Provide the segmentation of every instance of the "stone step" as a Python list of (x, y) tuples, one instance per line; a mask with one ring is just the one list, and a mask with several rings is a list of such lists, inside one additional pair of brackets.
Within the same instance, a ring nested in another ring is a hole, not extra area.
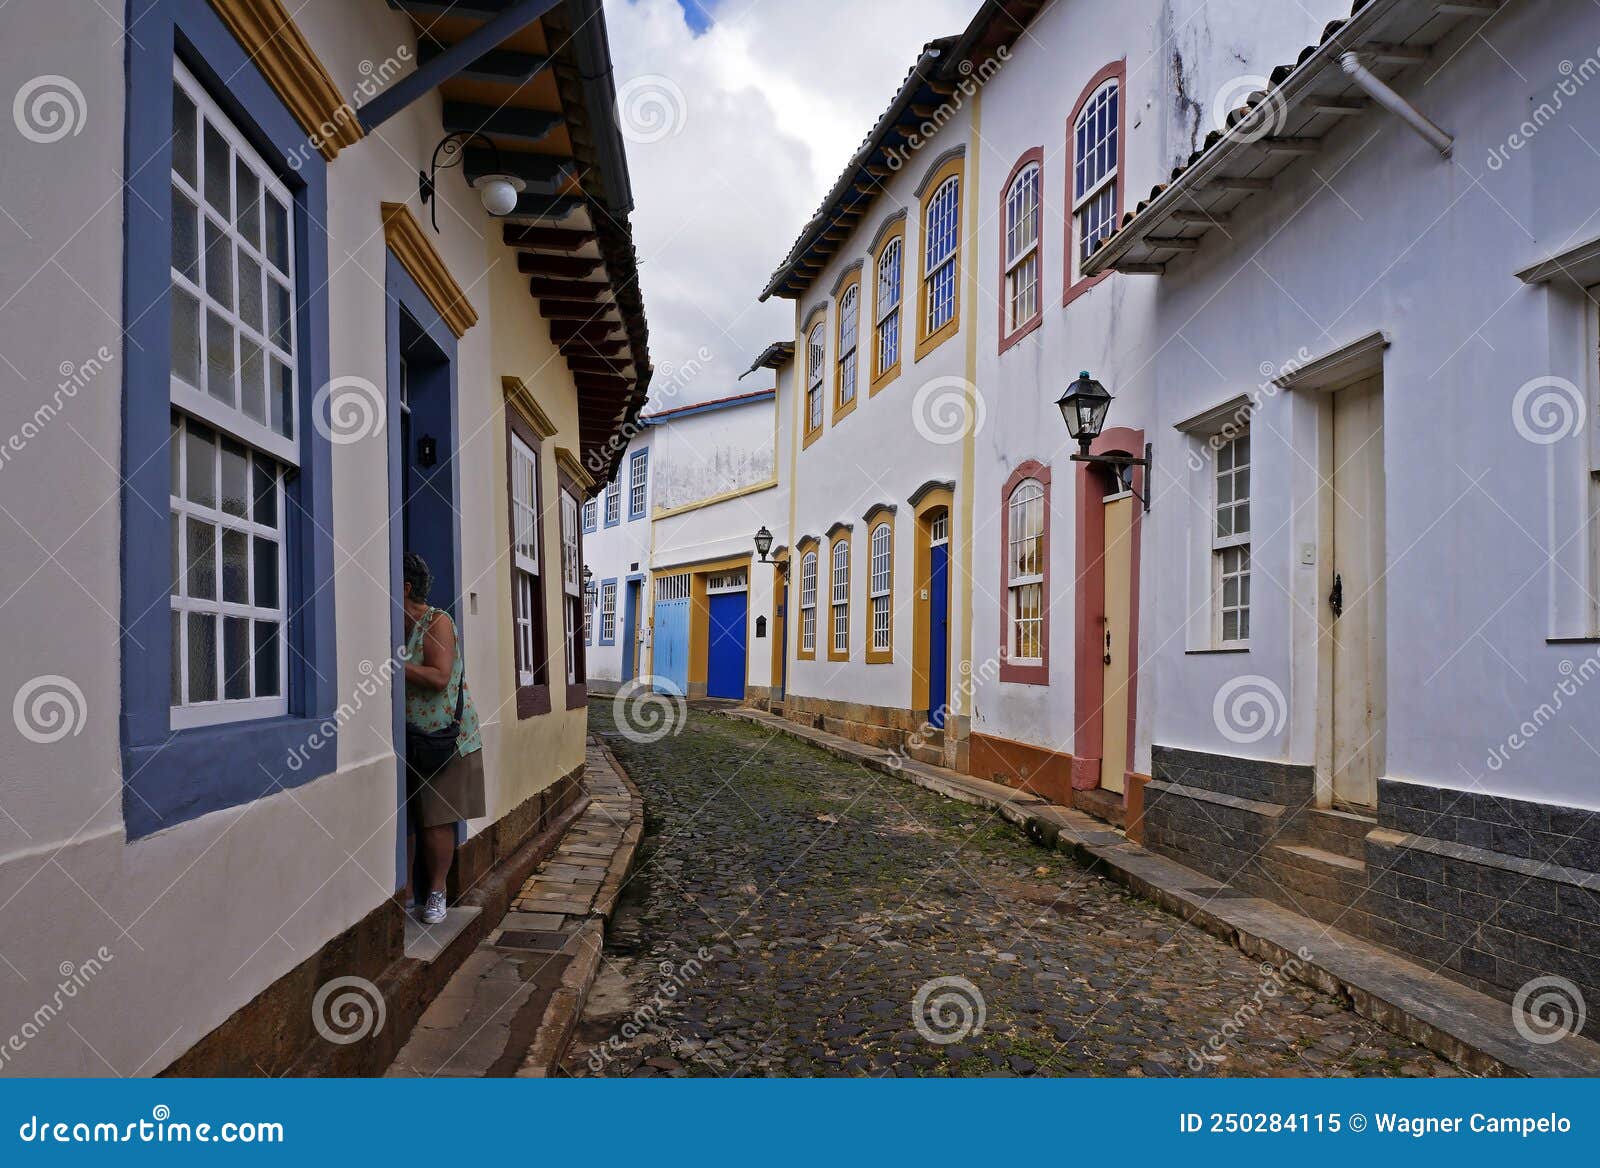
[(1304, 841), (1317, 849), (1365, 862), (1365, 836), (1379, 825), (1374, 816), (1334, 809), (1307, 809), (1301, 823)]
[(908, 741), (904, 749), (907, 756), (917, 761), (934, 766), (943, 766), (945, 761), (942, 741), (937, 744), (930, 742), (918, 742), (913, 740)]

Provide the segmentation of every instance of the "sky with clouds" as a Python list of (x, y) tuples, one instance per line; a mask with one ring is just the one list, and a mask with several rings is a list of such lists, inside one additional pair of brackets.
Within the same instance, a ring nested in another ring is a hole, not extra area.
[(771, 385), (766, 370), (736, 381), (763, 347), (775, 340), (793, 338), (793, 305), (788, 301), (756, 302), (765, 283), (903, 79), (926, 40), (960, 32), (976, 8), (976, 0), (606, 0), (605, 8), (636, 206), (633, 222), (655, 371), (651, 408), (663, 408)]

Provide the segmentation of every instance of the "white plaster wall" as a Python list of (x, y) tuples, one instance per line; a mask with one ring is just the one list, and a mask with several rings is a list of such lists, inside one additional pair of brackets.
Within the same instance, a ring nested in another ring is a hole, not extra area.
[[(117, 646), (121, 360), (122, 201), (114, 164), (123, 157), (124, 51), (117, 19), (96, 7), (17, 0), (0, 13), (0, 72), (12, 79), (48, 72), (70, 77), (85, 93), (83, 130), (55, 144), (31, 144), (0, 128), (3, 268), (0, 272), (0, 354), (4, 354), (0, 429), (11, 435), (55, 387), (61, 363), (82, 364), (103, 344), (117, 359), (53, 424), (0, 469), (6, 519), (0, 523), (0, 603), (9, 658), (5, 699), (27, 678), (58, 673), (82, 689), (85, 714), (80, 731), (53, 744), (34, 743), (0, 720), (0, 954), (0, 1041), (15, 1033), (55, 991), (63, 962), (82, 963), (104, 945), (113, 959), (9, 1065), (26, 1074), (153, 1074), (337, 933), (366, 916), (391, 893), (395, 875), (395, 769), (388, 700), (366, 702), (340, 730), (338, 771), (292, 791), (201, 817), (128, 845), (122, 833)], [(498, 406), (502, 374), (534, 375), (550, 346), (524, 288), (470, 190), (446, 180), (436, 244), (483, 318), (460, 344), (464, 588), (478, 598), (463, 620), (471, 683), (484, 718), (492, 816), (499, 814), (582, 759), (583, 710), (507, 726), (504, 711), (510, 677), (504, 425)], [(440, 135), (438, 99), (424, 100), (336, 159), (329, 172), (331, 373), (385, 382), (381, 200), (416, 202), (416, 170)], [(367, 664), (389, 657), (386, 447), (374, 440), (336, 448), (333, 489), (339, 693), (354, 696)], [(345, 93), (365, 76), (361, 67), (413, 42), (406, 20), (377, 1), (301, 8), (296, 20)], [(576, 445), (575, 404), (542, 381), (541, 401), (563, 431), (552, 444)], [(508, 317), (497, 333), (490, 302)], [(552, 517), (546, 546), (558, 546)]]
[[(972, 731), (1074, 753), (1075, 521), (1078, 467), (1067, 460), (1075, 450), (1054, 403), (1079, 370), (1089, 369), (1116, 397), (1105, 425), (1143, 428), (1160, 461), (1173, 445), (1153, 424), (1152, 400), (1159, 380), (1155, 354), (1186, 355), (1182, 341), (1160, 332), (1155, 317), (1156, 280), (1114, 274), (1063, 307), (1070, 206), (1070, 115), (1089, 81), (1110, 62), (1125, 60), (1123, 201), (1129, 211), (1215, 128), (1216, 95), (1224, 90), (1243, 96), (1234, 78), (1265, 75), (1319, 37), (1324, 22), (1349, 13), (1343, 0), (1300, 5), (1221, 5), (1194, 0), (1141, 0), (1109, 7), (1080, 1), (1045, 7), (983, 92), (982, 126), (985, 160), (980, 233), (979, 378), (986, 404), (985, 425), (977, 437), (973, 673), (977, 686)], [(1015, 467), (1031, 458), (1051, 468), (1049, 685), (998, 681), (1005, 560), (1001, 540), (1003, 486)], [(1024, 152), (1043, 148), (1042, 324), (1033, 332), (1000, 354), (1000, 277), (1004, 184)], [(1162, 637), (1146, 618), (1141, 627), (1135, 769), (1148, 771), (1152, 700), (1158, 698), (1151, 672)], [(1151, 549), (1156, 532), (1146, 523), (1141, 589), (1146, 598), (1166, 585)]]
[(657, 423), (661, 470), (653, 510), (670, 511), (710, 498), (772, 482), (775, 476), (773, 402), (768, 400), (664, 417)]
[[(1307, 351), (1315, 357), (1379, 328), (1392, 340), (1384, 359), (1388, 665), (1388, 775), (1440, 785), (1598, 808), (1588, 694), (1560, 695), (1568, 669), (1593, 658), (1595, 643), (1549, 643), (1550, 637), (1595, 634), (1583, 602), (1594, 590), (1593, 537), (1582, 525), (1596, 398), (1592, 302), (1516, 280), (1514, 271), (1598, 233), (1592, 202), (1600, 161), (1579, 139), (1600, 112), (1600, 83), (1580, 85), (1525, 146), (1488, 159), (1585, 58), (1593, 75), (1600, 16), (1583, 5), (1566, 5), (1558, 23), (1536, 5), (1516, 4), (1496, 20), (1493, 38), (1447, 44), (1399, 90), (1456, 136), (1454, 160), (1445, 162), (1392, 117), (1363, 116), (1330, 137), (1324, 151), (1247, 204), (1231, 246), (1213, 234), (1196, 256), (1171, 266), (1160, 282), (1159, 334), (1171, 339), (1151, 353), (1159, 386), (1157, 445), (1174, 445), (1173, 422), (1262, 383), (1261, 372)], [(1295, 612), (1324, 604), (1315, 573), (1297, 564), (1296, 547), (1315, 536), (1302, 453), (1316, 430), (1300, 392), (1264, 394), (1253, 422), (1256, 600), (1248, 655), (1198, 658), (1183, 652), (1185, 528), (1197, 515), (1171, 481), (1181, 462), (1165, 460), (1162, 500), (1152, 517), (1153, 616), (1164, 633), (1151, 648), (1157, 688), (1156, 741), (1204, 750), (1307, 762), (1315, 758), (1318, 693)], [(1222, 683), (1245, 674), (1265, 676), (1288, 697), (1290, 716), (1283, 732), (1249, 746), (1227, 741), (1212, 719), (1212, 697)], [(1583, 394), (1587, 424), (1544, 445), (1520, 437), (1513, 414), (1518, 388), (1543, 376), (1565, 378)], [(1495, 769), (1487, 756), (1537, 717), (1534, 732)]]
[[(651, 530), (650, 513), (656, 503), (659, 462), (653, 446), (658, 430), (645, 426), (630, 440), (620, 465), (620, 521), (612, 527), (605, 526), (605, 493), (603, 484), (596, 496), (597, 529), (583, 537), (584, 562), (593, 570), (597, 593), (591, 614), (592, 638), (587, 648), (588, 677), (612, 684), (621, 680), (623, 634), (627, 577), (632, 573), (649, 573)], [(641, 518), (629, 519), (629, 467), (635, 451), (647, 450), (646, 512)], [(618, 580), (617, 635), (614, 645), (603, 645), (600, 641), (601, 582), (608, 579)], [(639, 619), (643, 624), (648, 603), (648, 585), (647, 581)]]

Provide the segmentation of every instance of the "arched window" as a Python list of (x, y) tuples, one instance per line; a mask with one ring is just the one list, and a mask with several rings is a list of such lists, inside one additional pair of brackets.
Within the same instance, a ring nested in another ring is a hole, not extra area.
[(952, 175), (941, 183), (928, 201), (924, 216), (924, 312), (923, 335), (930, 338), (955, 320), (957, 297), (960, 185), (960, 175)]
[(874, 389), (898, 368), (900, 363), (900, 334), (903, 263), (903, 235), (896, 235), (885, 244), (878, 256), (876, 267), (876, 289), (874, 319), (875, 343), (875, 356), (873, 370)]
[(870, 540), (869, 618), (870, 637), (868, 647), (868, 661), (889, 661), (892, 650), (892, 611), (893, 541), (891, 524), (887, 521), (877, 524), (872, 530)]
[(818, 554), (813, 550), (805, 553), (802, 559), (800, 590), (801, 624), (799, 646), (800, 656), (809, 658), (814, 656), (816, 643), (816, 617)]
[(857, 389), (857, 347), (858, 343), (860, 280), (854, 277), (840, 298), (838, 308), (838, 345), (835, 411), (837, 415), (855, 402)]
[(1036, 319), (1040, 312), (1040, 199), (1042, 167), (1037, 161), (1026, 163), (1007, 189), (1005, 199), (1004, 240), (1003, 337), (1008, 337)]
[(1007, 621), (1006, 652), (1009, 663), (1026, 665), (1042, 663), (1045, 655), (1044, 632), (1045, 600), (1045, 489), (1037, 479), (1026, 478), (1012, 489), (1007, 504)]
[(1100, 241), (1115, 231), (1119, 213), (1120, 65), (1113, 67), (1109, 76), (1103, 71), (1078, 109), (1072, 124), (1072, 145), (1071, 204), (1073, 231), (1070, 260), (1071, 284), (1076, 284), (1081, 266)]
[(823, 422), (823, 410), (822, 391), (825, 362), (825, 323), (819, 320), (810, 333), (807, 352), (806, 434), (812, 435), (821, 430)]
[(829, 660), (847, 660), (849, 651), (850, 550), (848, 536), (842, 536), (833, 543), (831, 555), (832, 564), (830, 606), (831, 628)]

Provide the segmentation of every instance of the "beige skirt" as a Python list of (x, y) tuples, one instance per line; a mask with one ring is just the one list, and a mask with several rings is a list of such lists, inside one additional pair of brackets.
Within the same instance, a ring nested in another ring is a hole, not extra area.
[(459, 754), (429, 781), (420, 780), (417, 772), (408, 766), (408, 817), (411, 828), (441, 826), (486, 815), (485, 783), (481, 749), (463, 756)]

